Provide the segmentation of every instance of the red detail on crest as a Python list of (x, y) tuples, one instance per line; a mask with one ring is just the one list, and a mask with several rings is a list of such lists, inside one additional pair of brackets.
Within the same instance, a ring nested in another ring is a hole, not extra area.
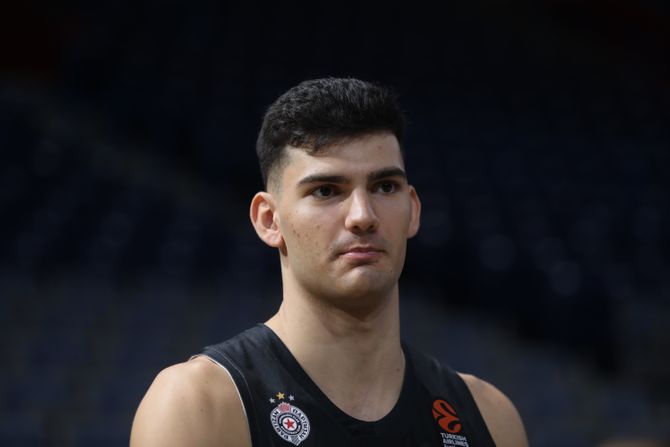
[(437, 399), (433, 402), (432, 413), (434, 418), (438, 423), (442, 429), (449, 433), (460, 433), (462, 426), (456, 412), (452, 406), (443, 399)]
[(290, 412), (291, 408), (290, 404), (282, 402), (278, 407), (280, 411), (280, 412), (284, 413), (286, 412)]

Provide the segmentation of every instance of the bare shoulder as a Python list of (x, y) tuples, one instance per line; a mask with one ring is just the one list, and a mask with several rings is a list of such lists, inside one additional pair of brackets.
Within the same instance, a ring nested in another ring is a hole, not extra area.
[(528, 443), (526, 433), (520, 415), (510, 399), (494, 386), (487, 382), (472, 375), (459, 373), (471, 392), (489, 430), (495, 442), (498, 447), (527, 447)]
[(205, 446), (224, 445), (234, 447), (247, 447), (251, 445), (248, 427), (243, 407), (233, 380), (225, 370), (205, 357), (198, 357), (189, 361), (172, 366), (160, 372), (150, 387), (139, 406), (133, 424), (130, 443), (131, 447), (144, 447), (163, 446), (167, 447), (192, 445)]

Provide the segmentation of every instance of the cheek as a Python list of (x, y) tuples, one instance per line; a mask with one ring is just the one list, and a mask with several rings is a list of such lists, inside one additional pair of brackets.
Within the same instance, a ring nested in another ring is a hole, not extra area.
[(330, 256), (333, 244), (336, 240), (342, 226), (341, 217), (341, 207), (312, 207), (299, 205), (294, 207), (288, 213), (282, 216), (282, 232), (288, 251), (292, 249), (293, 255), (314, 260)]
[(293, 245), (307, 247), (311, 247), (318, 244), (319, 237), (322, 227), (322, 223), (317, 222), (310, 216), (304, 216), (293, 214), (294, 215), (287, 216), (285, 229), (288, 233), (286, 238), (289, 245)]
[(388, 229), (394, 233), (406, 235), (411, 221), (411, 209), (409, 204), (397, 204), (396, 206), (386, 209), (383, 217), (385, 222), (388, 222)]
[(299, 242), (302, 238), (304, 231), (300, 226), (293, 216), (288, 216), (285, 220), (284, 230), (285, 236), (289, 244), (293, 241)]

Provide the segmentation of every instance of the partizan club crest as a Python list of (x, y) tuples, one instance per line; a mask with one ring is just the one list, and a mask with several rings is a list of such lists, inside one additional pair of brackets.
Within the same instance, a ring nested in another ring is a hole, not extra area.
[[(306, 415), (297, 407), (286, 402), (281, 401), (271, 412), (270, 416), (272, 425), (278, 435), (287, 442), (290, 442), (297, 446), (308, 437), (310, 430), (310, 422)], [(285, 396), (281, 392), (276, 396), (281, 399)], [(274, 398), (270, 401), (274, 404)], [(292, 401), (293, 396), (290, 397)]]

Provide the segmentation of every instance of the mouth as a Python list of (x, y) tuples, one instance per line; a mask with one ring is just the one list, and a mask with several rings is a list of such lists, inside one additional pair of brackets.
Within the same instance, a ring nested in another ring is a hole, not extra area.
[(384, 254), (384, 250), (371, 246), (354, 246), (347, 249), (340, 253), (340, 256), (346, 259), (354, 261), (363, 262), (368, 262), (375, 261)]

